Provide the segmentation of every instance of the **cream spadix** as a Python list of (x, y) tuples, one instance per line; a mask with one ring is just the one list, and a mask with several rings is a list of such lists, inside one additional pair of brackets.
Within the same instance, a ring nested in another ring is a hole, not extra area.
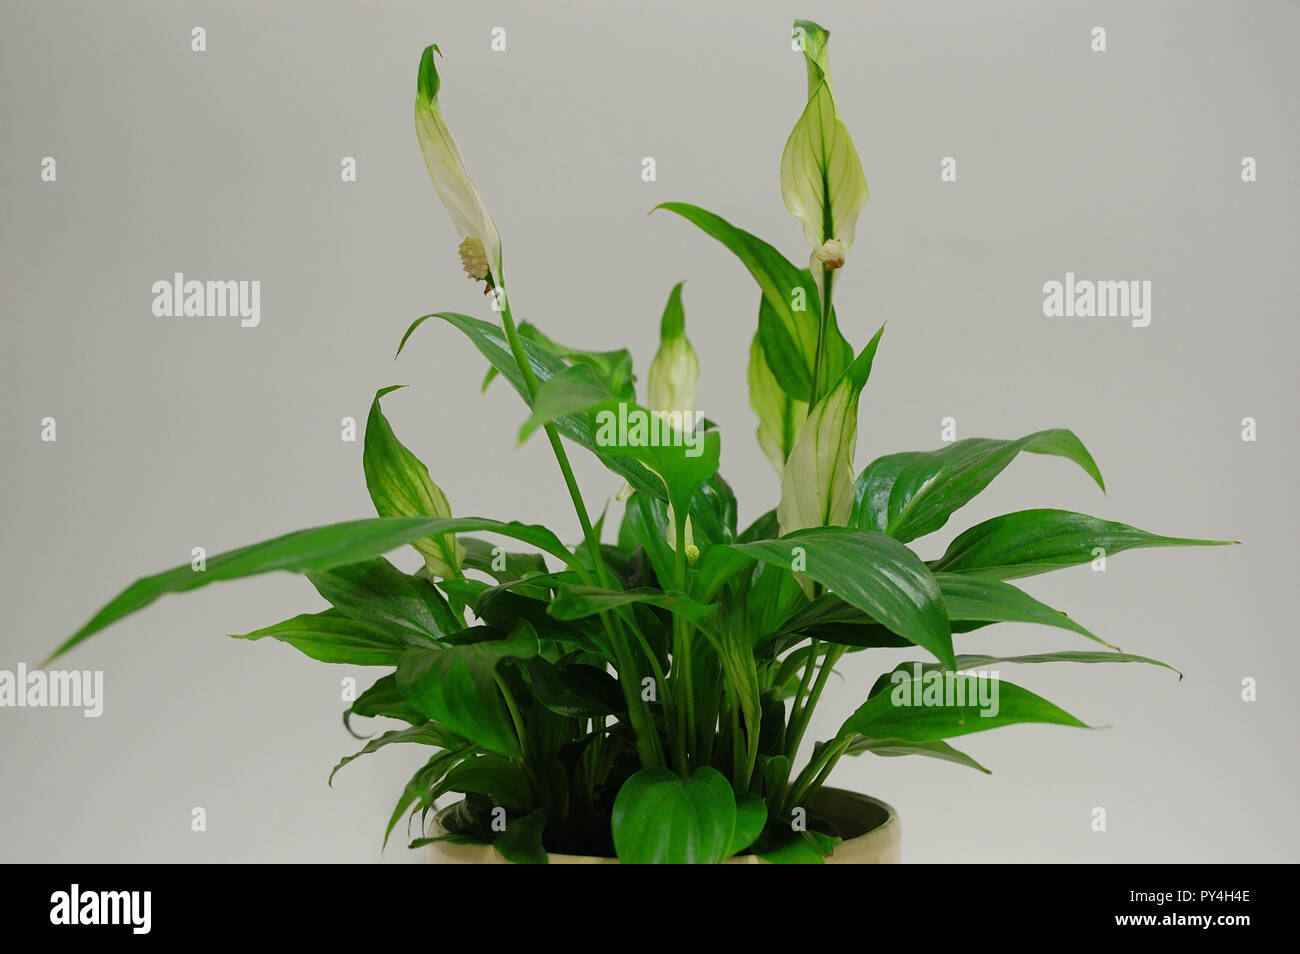
[(424, 49), (419, 70), (415, 108), (415, 127), (428, 171), (438, 195), (462, 240), (459, 250), (463, 266), (472, 279), (489, 281), (496, 286), (503, 285), (501, 243), (498, 232), (483, 200), (470, 178), (460, 151), (442, 115), (438, 99), (440, 80), (434, 57), (442, 54), (435, 44)]

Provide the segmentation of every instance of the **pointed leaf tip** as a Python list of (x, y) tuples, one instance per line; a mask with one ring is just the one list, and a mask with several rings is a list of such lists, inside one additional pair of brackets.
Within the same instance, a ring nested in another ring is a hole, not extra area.
[(440, 79), (434, 59), (434, 54), (442, 55), (436, 43), (425, 48), (422, 55), (419, 70), (417, 85), (418, 95), (430, 101), (436, 99), (440, 88)]

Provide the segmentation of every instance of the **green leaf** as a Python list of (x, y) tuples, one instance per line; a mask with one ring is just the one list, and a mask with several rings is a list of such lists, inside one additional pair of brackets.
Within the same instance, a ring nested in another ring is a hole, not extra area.
[[(451, 508), (443, 491), (432, 481), (425, 465), (399, 441), (381, 409), (380, 398), (403, 386), (392, 386), (378, 391), (372, 403), (366, 427), (363, 454), (363, 466), (367, 487), (377, 512), (382, 517), (417, 516), (452, 517)], [(463, 553), (453, 534), (414, 540), (412, 544), (424, 557), (429, 571), (439, 577), (457, 577)]]
[(564, 346), (543, 334), (536, 326), (528, 322), (523, 322), (518, 329), (520, 337), (539, 346), (548, 352), (575, 364), (585, 364), (592, 368), (611, 393), (622, 399), (633, 400), (635, 395), (632, 356), (627, 349), (603, 352), (585, 351)]
[(807, 413), (807, 402), (794, 400), (781, 386), (770, 366), (760, 339), (760, 335), (756, 333), (751, 346), (747, 376), (750, 406), (759, 419), (757, 437), (760, 447), (780, 475), (784, 470), (785, 464)]
[(270, 637), (292, 646), (311, 658), (322, 662), (356, 665), (395, 665), (403, 652), (413, 645), (434, 646), (434, 642), (427, 637), (402, 637), (388, 630), (349, 618), (338, 611), (332, 609), (321, 613), (300, 615), (276, 624), (245, 634), (231, 634), (233, 638), (253, 640)]
[[(1065, 662), (1088, 664), (1109, 663), (1136, 663), (1154, 665), (1178, 673), (1180, 680), (1182, 674), (1166, 663), (1148, 657), (1120, 652), (1084, 651), (1060, 651), (1054, 652), (1014, 656), (997, 656), (964, 654), (957, 656), (956, 663), (958, 671), (987, 670), (987, 667), (1001, 663), (1022, 664), (1035, 664)], [(900, 673), (909, 677), (918, 672), (927, 674), (938, 670), (933, 663), (904, 662), (877, 679), (871, 690), (871, 696), (887, 690)]]
[[(792, 264), (771, 245), (708, 211), (687, 203), (669, 202), (656, 206), (682, 216), (732, 251), (751, 273), (762, 291), (763, 304), (760, 308), (760, 337), (774, 375), (784, 390), (797, 401), (808, 402), (820, 320), (820, 298), (811, 273)], [(838, 361), (841, 368), (846, 365), (851, 349), (833, 322), (828, 322), (825, 353), (827, 357), (826, 380), (832, 380), (830, 367)]]
[(851, 743), (846, 751), (847, 755), (857, 755), (866, 752), (885, 757), (896, 757), (910, 755), (921, 755), (968, 766), (988, 775), (993, 773), (971, 757), (941, 740), (926, 742), (908, 742), (897, 739), (870, 739), (860, 736)]
[(1168, 546), (1217, 546), (1235, 542), (1160, 536), (1126, 525), (1068, 511), (1049, 509), (1034, 509), (1003, 515), (981, 523), (958, 536), (939, 560), (932, 564), (932, 569), (997, 580), (1020, 578), (1092, 561), (1099, 555), (1093, 551), (1099, 547), (1107, 556), (1132, 548)]
[(655, 606), (677, 613), (696, 625), (705, 624), (714, 614), (715, 608), (692, 599), (684, 594), (648, 588), (629, 591), (619, 591), (583, 585), (563, 585), (558, 590), (548, 610), (549, 614), (559, 620), (573, 620), (585, 618), (623, 606), (639, 603)]
[(772, 864), (824, 864), (826, 858), (843, 839), (819, 832), (806, 830), (789, 832), (780, 841), (766, 842), (756, 847), (755, 852), (762, 860)]
[(536, 635), (527, 623), (521, 623), (509, 638), (488, 640), (441, 649), (411, 649), (399, 661), (396, 677), (398, 686), (409, 702), (420, 712), (487, 750), (511, 757), (521, 756), (517, 736), (497, 683), (497, 666), (504, 659), (526, 659), (538, 653)]
[(731, 842), (727, 853), (728, 857), (739, 854), (751, 846), (761, 834), (766, 824), (767, 816), (767, 807), (762, 798), (751, 792), (736, 794), (736, 823)]
[(445, 781), (446, 791), (480, 795), (487, 797), (511, 813), (520, 814), (527, 812), (532, 803), (531, 787), (524, 769), (519, 763), (491, 753), (464, 760), (448, 772)]
[(1104, 491), (1105, 486), (1095, 462), (1079, 439), (1069, 429), (1043, 430), (1017, 440), (965, 439), (934, 451), (901, 453), (879, 458), (867, 466), (858, 477), (855, 486), (855, 504), (849, 525), (882, 531), (905, 543), (943, 527), (952, 513), (974, 498), (1022, 451), (1063, 457), (1077, 463)]
[[(423, 316), (415, 321), (406, 332), (398, 349), (399, 354), (412, 333), (428, 318), (435, 317), (444, 320), (463, 331), (484, 357), (509, 381), (516, 391), (527, 401), (528, 390), (503, 331), (499, 326), (461, 314), (447, 312)], [(624, 478), (636, 490), (659, 497), (665, 496), (664, 485), (637, 462), (627, 458), (607, 455), (597, 446), (590, 418), (583, 414), (572, 414), (555, 422), (560, 433), (596, 454), (607, 467)], [(534, 340), (522, 339), (523, 351), (539, 382), (544, 382), (569, 366), (563, 358), (548, 351)]]
[(462, 530), (487, 530), (530, 542), (571, 564), (573, 556), (554, 535), (546, 528), (479, 518), (382, 517), (344, 522), (295, 532), (208, 558), (204, 571), (195, 571), (189, 563), (155, 575), (139, 579), (102, 608), (87, 624), (60, 646), (42, 665), (48, 664), (90, 636), (118, 620), (141, 609), (168, 593), (189, 591), (217, 581), (241, 578), (278, 570), (302, 573), (323, 571), (377, 556), (424, 537)]
[(566, 663), (554, 664), (538, 656), (528, 660), (527, 668), (534, 697), (544, 708), (563, 716), (582, 719), (610, 715), (625, 711), (626, 705), (622, 691), (617, 680), (603, 669), (579, 663)]
[(397, 823), (411, 806), (429, 808), (441, 791), (439, 784), (449, 769), (466, 756), (463, 749), (436, 753), (428, 762), (417, 771), (406, 785), (387, 825), (383, 842), (384, 848)]
[(1113, 645), (1100, 638), (1065, 615), (1049, 607), (1008, 583), (971, 577), (956, 573), (943, 572), (934, 574), (941, 589), (950, 621), (986, 623), (1007, 622), (1035, 623), (1069, 630), (1114, 649)]
[(359, 697), (353, 703), (344, 713), (344, 723), (349, 732), (357, 738), (364, 738), (351, 730), (350, 719), (353, 715), (365, 717), (385, 717), (397, 719), (416, 725), (425, 723), (427, 718), (409, 705), (396, 683), (395, 674), (389, 674), (379, 679)]
[(648, 470), (662, 478), (662, 489), (656, 496), (664, 496), (676, 510), (689, 514), (691, 502), (697, 490), (718, 472), (721, 439), (716, 431), (684, 431), (676, 429), (668, 419), (653, 414), (643, 408), (620, 401), (615, 407), (598, 410), (594, 415), (595, 442), (605, 456), (617, 459), (626, 457), (637, 460)]
[(363, 755), (370, 754), (388, 745), (398, 743), (415, 743), (443, 747), (447, 744), (447, 737), (436, 727), (428, 723), (404, 729), (388, 731), (368, 743), (358, 753), (342, 758), (331, 771), (328, 782), (331, 787), (335, 775), (343, 767)]
[(925, 565), (908, 548), (882, 533), (838, 527), (823, 527), (799, 531), (781, 539), (730, 545), (732, 550), (792, 571), (796, 568), (895, 633), (933, 653), (942, 662), (950, 666), (954, 660), (950, 628), (939, 585)]
[(592, 368), (584, 364), (569, 367), (541, 383), (534, 398), (531, 414), (519, 431), (518, 441), (521, 445), (533, 432), (547, 424), (555, 422), (567, 416), (590, 411), (618, 403), (605, 384), (601, 382)]
[(617, 855), (623, 864), (669, 863), (719, 863), (727, 857), (736, 830), (737, 804), (730, 785), (725, 777), (715, 769), (703, 765), (687, 781), (663, 768), (642, 769), (630, 777), (617, 792), (612, 811), (612, 832)]
[(404, 642), (405, 646), (433, 646), (464, 628), (464, 623), (450, 609), (431, 581), (403, 573), (382, 557), (306, 574), (308, 579), (322, 596), (346, 616), (389, 632)]
[(548, 807), (542, 806), (529, 814), (519, 818), (507, 818), (505, 828), (493, 843), (496, 851), (509, 861), (516, 864), (548, 864), (548, 857), (542, 842), (542, 835), (547, 821)]
[(1083, 722), (1033, 693), (1006, 681), (950, 672), (926, 674), (918, 678), (903, 669), (894, 673), (893, 685), (874, 694), (847, 719), (837, 734), (837, 739), (859, 734), (872, 739), (894, 739), (905, 742), (929, 742), (1013, 724), (1032, 722), (1087, 727)]

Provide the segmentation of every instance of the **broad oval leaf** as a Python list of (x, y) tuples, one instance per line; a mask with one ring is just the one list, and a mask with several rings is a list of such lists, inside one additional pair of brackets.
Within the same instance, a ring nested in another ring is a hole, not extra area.
[(627, 864), (717, 864), (725, 859), (732, 844), (737, 820), (737, 805), (731, 786), (725, 777), (715, 769), (703, 765), (687, 781), (663, 768), (642, 769), (625, 781), (614, 800), (611, 823), (616, 852), (621, 862)]

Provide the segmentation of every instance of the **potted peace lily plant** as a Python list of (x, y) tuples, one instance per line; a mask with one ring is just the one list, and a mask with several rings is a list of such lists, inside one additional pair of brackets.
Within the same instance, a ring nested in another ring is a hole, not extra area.
[[(274, 570), (301, 572), (330, 605), (239, 637), (282, 640), (315, 660), (387, 669), (344, 714), (406, 723), (376, 736), (336, 766), (394, 743), (411, 743), (429, 751), (396, 802), (384, 841), (405, 817), (441, 861), (804, 862), (897, 861), (900, 826), (889, 805), (825, 785), (840, 759), (861, 754), (927, 756), (983, 769), (948, 739), (1015, 723), (1084, 724), (1027, 689), (982, 673), (989, 664), (1162, 662), (1124, 653), (1008, 582), (1134, 547), (1221, 543), (1162, 536), (1063, 509), (1026, 510), (993, 518), (961, 532), (938, 560), (922, 561), (907, 544), (939, 529), (1022, 452), (1062, 456), (1105, 488), (1092, 456), (1069, 429), (1044, 430), (1014, 440), (967, 439), (932, 450), (884, 455), (853, 474), (858, 402), (873, 365), (881, 330), (854, 352), (831, 305), (868, 191), (858, 156), (837, 108), (828, 70), (826, 30), (799, 20), (794, 37), (806, 64), (808, 98), (781, 156), (781, 192), (812, 250), (807, 269), (792, 263), (771, 245), (705, 209), (677, 202), (660, 206), (704, 230), (739, 258), (762, 292), (747, 379), (761, 447), (782, 478), (778, 505), (742, 529), (733, 492), (718, 471), (720, 432), (695, 412), (698, 359), (686, 335), (680, 284), (669, 294), (641, 405), (629, 353), (568, 348), (513, 318), (498, 232), (440, 112), (437, 46), (423, 51), (414, 120), (428, 170), (458, 233), (464, 269), (490, 293), (495, 321), (445, 311), (417, 319), (398, 345), (433, 317), (463, 331), (527, 407), (519, 438), (543, 432), (575, 509), (583, 539), (570, 547), (544, 525), (456, 516), (423, 463), (395, 436), (376, 393), (365, 430), (363, 473), (378, 516), (301, 531), (138, 580), (57, 649), (53, 658), (162, 595)], [(811, 718), (837, 662), (848, 652), (909, 645), (925, 658), (884, 673), (838, 730), (800, 759)], [(956, 653), (954, 637), (1001, 621), (1042, 623), (1094, 642), (1094, 648), (1002, 658)], [(596, 455), (626, 503), (617, 529), (593, 518), (569, 463), (571, 447)], [(383, 556), (407, 544), (424, 558), (419, 573), (402, 572)]]

